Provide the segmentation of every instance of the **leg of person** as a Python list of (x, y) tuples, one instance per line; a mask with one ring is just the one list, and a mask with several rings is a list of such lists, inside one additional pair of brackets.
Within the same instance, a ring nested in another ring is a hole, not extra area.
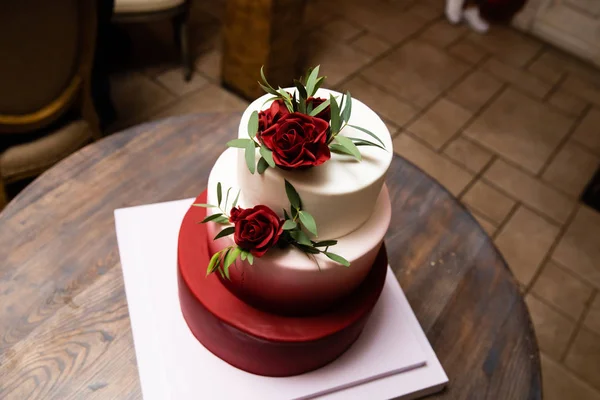
[(479, 33), (486, 33), (489, 29), (489, 24), (481, 17), (478, 6), (472, 6), (465, 9), (463, 13), (463, 17), (467, 22), (470, 27), (475, 31)]
[(463, 6), (466, 0), (446, 0), (445, 14), (449, 22), (453, 24), (459, 23), (461, 19)]

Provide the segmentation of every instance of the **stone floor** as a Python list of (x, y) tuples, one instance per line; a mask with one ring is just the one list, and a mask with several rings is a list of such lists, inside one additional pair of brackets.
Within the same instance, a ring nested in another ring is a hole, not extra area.
[[(507, 28), (495, 27), (486, 35), (476, 35), (463, 26), (450, 26), (442, 17), (442, 0), (374, 0), (370, 2), (351, 0), (319, 0), (310, 2), (305, 36), (311, 43), (309, 64), (320, 64), (331, 88), (348, 90), (380, 114), (394, 136), (394, 150), (435, 178), (467, 206), (503, 253), (524, 290), (542, 353), (545, 399), (600, 399), (600, 214), (578, 202), (578, 197), (600, 162), (600, 72), (547, 45)], [(109, 128), (113, 131), (156, 118), (198, 112), (244, 109), (248, 103), (219, 87), (219, 29), (222, 6), (215, 0), (193, 3), (192, 39), (196, 50), (196, 72), (191, 83), (184, 83), (177, 63), (168, 24), (127, 27), (135, 62), (112, 76), (114, 100), (121, 117)]]

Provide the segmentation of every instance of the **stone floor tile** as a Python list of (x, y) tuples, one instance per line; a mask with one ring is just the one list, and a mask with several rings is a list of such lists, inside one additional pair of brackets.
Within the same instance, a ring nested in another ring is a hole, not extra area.
[(486, 72), (478, 71), (473, 71), (467, 78), (458, 84), (448, 92), (447, 97), (456, 103), (473, 112), (478, 112), (481, 108), (487, 102), (499, 91), (502, 86), (502, 82)]
[(360, 51), (372, 57), (378, 56), (389, 49), (392, 46), (388, 43), (375, 35), (371, 33), (367, 33), (360, 36), (356, 40), (352, 41), (351, 46)]
[(451, 142), (450, 142), (444, 150), (444, 154), (456, 162), (473, 172), (478, 173), (486, 166), (493, 156), (492, 153), (482, 147), (471, 141), (460, 136)]
[(552, 258), (597, 288), (600, 288), (600, 213), (582, 204), (553, 253)]
[(208, 80), (202, 75), (198, 73), (194, 73), (190, 81), (185, 81), (183, 75), (182, 68), (173, 68), (157, 76), (155, 80), (176, 96), (180, 96), (194, 91), (202, 87), (208, 83)]
[(497, 78), (501, 80), (509, 83), (520, 90), (540, 99), (544, 97), (552, 88), (553, 84), (546, 82), (527, 72), (509, 65), (503, 63), (497, 60), (492, 58), (485, 63), (482, 67), (483, 70), (489, 72)]
[(532, 60), (542, 47), (542, 43), (511, 28), (495, 25), (487, 34), (483, 35), (473, 32), (469, 34), (468, 40), (481, 47), (487, 51), (495, 55), (496, 58), (508, 64), (518, 67), (522, 67)]
[(600, 156), (600, 135), (599, 131), (600, 123), (600, 108), (592, 108), (586, 115), (574, 132), (573, 139), (584, 145), (596, 154)]
[(481, 61), (488, 53), (468, 40), (462, 40), (448, 47), (448, 52), (454, 56), (462, 60), (471, 64), (475, 64)]
[(198, 72), (200, 72), (215, 82), (219, 82), (221, 78), (221, 63), (222, 55), (221, 50), (216, 49), (197, 55), (195, 63), (195, 67)]
[(308, 50), (307, 65), (321, 65), (321, 75), (328, 76), (323, 86), (328, 87), (334, 87), (364, 66), (371, 60), (371, 57), (355, 49), (349, 45), (329, 38), (321, 33), (310, 35), (310, 46)]
[(542, 270), (531, 289), (532, 293), (563, 312), (574, 320), (578, 320), (583, 312), (593, 293), (593, 288), (564, 268), (552, 261), (548, 261)]
[(365, 69), (363, 73), (370, 81), (379, 81), (382, 77), (386, 77), (386, 87), (418, 106), (422, 107), (426, 106), (461, 77), (470, 68), (467, 64), (448, 55), (434, 46), (419, 40), (413, 40), (392, 52), (383, 59)]
[(554, 48), (549, 48), (531, 64), (528, 66), (528, 70), (540, 77), (550, 82), (556, 82), (557, 79), (568, 73), (569, 74), (580, 78), (589, 80), (593, 82), (600, 83), (600, 71), (597, 69), (574, 57)]
[(477, 181), (465, 194), (462, 198), (463, 203), (467, 204), (471, 208), (477, 211), (497, 225), (501, 224), (507, 216), (515, 204), (516, 202), (497, 190), (482, 181)]
[(597, 389), (600, 389), (600, 336), (583, 328), (578, 333), (565, 359), (565, 365), (577, 375)]
[(364, 30), (343, 19), (338, 19), (330, 22), (326, 24), (322, 27), (322, 31), (329, 37), (336, 40), (343, 41), (348, 41), (356, 37)]
[(163, 118), (172, 116), (206, 112), (231, 111), (243, 111), (248, 106), (248, 102), (245, 101), (216, 85), (212, 84), (207, 84), (203, 89), (182, 97), (172, 105), (153, 116), (153, 119)]
[(591, 304), (589, 309), (584, 320), (584, 326), (597, 334), (600, 334), (600, 294), (596, 293), (594, 300)]
[(548, 355), (555, 360), (559, 360), (567, 348), (569, 340), (575, 328), (575, 322), (560, 314), (540, 300), (529, 293), (525, 299), (535, 331), (540, 350)]
[(490, 237), (494, 235), (498, 227), (491, 222), (477, 213), (476, 211), (469, 209), (469, 211), (477, 221), (479, 224)]
[(449, 190), (453, 195), (457, 196), (467, 185), (473, 178), (473, 174), (457, 166), (445, 158), (409, 136), (405, 133), (401, 133), (393, 141), (395, 152), (420, 168)]
[(429, 26), (424, 32), (419, 35), (419, 38), (438, 47), (444, 48), (452, 43), (468, 32), (468, 28), (464, 25), (455, 25), (449, 24), (447, 20), (443, 19)]
[(435, 148), (439, 149), (448, 142), (471, 117), (472, 113), (458, 105), (442, 97), (435, 103), (422, 115), (414, 122), (407, 127), (408, 131), (421, 138)]
[(506, 224), (500, 231), (497, 236), (495, 242), (497, 247), (503, 255), (516, 278), (520, 282), (525, 285), (529, 284), (539, 268), (543, 260), (557, 236), (559, 232), (559, 227), (551, 224), (541, 217), (529, 210), (523, 207), (519, 207)]
[(545, 400), (565, 400), (569, 399), (578, 400), (600, 400), (600, 393), (565, 368), (564, 366), (553, 360), (542, 352), (541, 359), (543, 390)]
[(397, 125), (402, 126), (411, 119), (418, 113), (418, 109), (409, 103), (401, 100), (380, 88), (381, 82), (374, 83), (367, 81), (363, 76), (358, 76), (340, 85), (337, 89), (341, 91), (350, 91), (352, 97), (368, 105), (383, 118), (387, 119)]
[(561, 88), (590, 102), (600, 107), (600, 83), (595, 84), (587, 80), (577, 77), (569, 75), (561, 84)]
[(575, 206), (575, 202), (539, 180), (511, 165), (502, 160), (496, 160), (484, 174), (484, 178), (487, 182), (501, 189), (508, 194), (534, 209), (546, 215), (561, 224), (565, 222)]
[(539, 172), (561, 141), (568, 133), (574, 121), (570, 118), (555, 112), (546, 105), (540, 103), (510, 88), (500, 94), (500, 95), (465, 131), (465, 135), (491, 150), (516, 163), (535, 174)]
[(413, 5), (409, 7), (406, 11), (409, 14), (421, 16), (427, 20), (432, 20), (437, 18), (441, 16), (443, 12), (443, 5), (439, 2), (416, 1)]
[[(600, 165), (600, 157), (596, 156), (585, 150), (579, 145), (569, 140), (554, 158), (542, 176), (542, 179), (562, 191), (574, 197), (579, 197)], [(600, 126), (597, 126), (598, 131), (600, 136)]]
[(548, 102), (568, 115), (574, 117), (580, 116), (589, 103), (575, 95), (569, 93), (563, 89), (559, 89), (552, 94), (548, 100)]

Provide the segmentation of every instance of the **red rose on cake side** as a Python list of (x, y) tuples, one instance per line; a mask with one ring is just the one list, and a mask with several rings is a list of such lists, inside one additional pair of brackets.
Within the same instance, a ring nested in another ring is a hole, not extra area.
[(258, 205), (249, 209), (237, 207), (231, 208), (229, 221), (234, 224), (235, 228), (234, 235), (234, 240), (238, 247), (249, 252), (256, 257), (261, 257), (271, 248), (276, 245), (283, 232), (283, 222), (269, 207), (262, 205)]
[(264, 131), (258, 132), (257, 136), (261, 143), (271, 151), (274, 163), (279, 167), (286, 169), (306, 168), (320, 165), (330, 159), (331, 155), (327, 141), (329, 124), (322, 119), (295, 112), (286, 114), (280, 118)]

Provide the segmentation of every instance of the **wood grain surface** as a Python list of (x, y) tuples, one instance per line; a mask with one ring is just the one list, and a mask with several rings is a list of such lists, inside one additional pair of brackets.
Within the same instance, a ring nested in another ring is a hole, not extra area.
[[(0, 399), (140, 399), (141, 394), (114, 227), (113, 209), (124, 207), (194, 197), (205, 188), (210, 169), (228, 140), (236, 137), (240, 114), (222, 113), (168, 119), (140, 126), (104, 139), (81, 150), (46, 172), (16, 197), (0, 215)], [(416, 314), (450, 379), (448, 388), (432, 398), (457, 399), (541, 399), (541, 380), (538, 350), (530, 320), (516, 282), (489, 238), (470, 215), (437, 183), (402, 158), (395, 157), (387, 178), (393, 205), (392, 223), (386, 239), (390, 262)]]

